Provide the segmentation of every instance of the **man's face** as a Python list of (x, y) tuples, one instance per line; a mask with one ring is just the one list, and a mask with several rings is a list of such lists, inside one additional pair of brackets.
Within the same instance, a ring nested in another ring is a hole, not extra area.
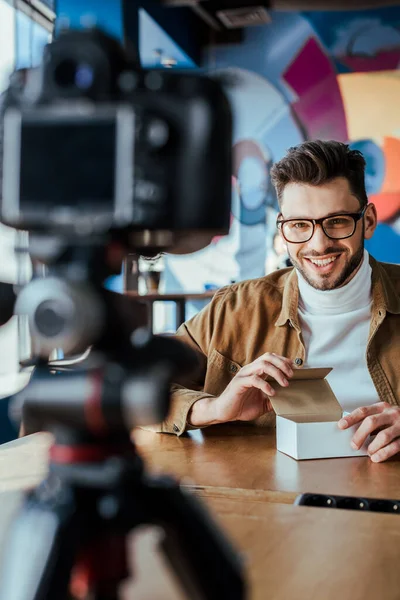
[[(315, 288), (321, 290), (330, 290), (343, 286), (355, 275), (363, 259), (364, 240), (372, 237), (377, 221), (376, 211), (374, 205), (370, 204), (365, 213), (364, 218), (358, 221), (353, 236), (342, 240), (334, 240), (327, 237), (319, 224), (315, 226), (314, 234), (308, 242), (298, 244), (286, 242), (289, 256), (293, 264), (300, 272), (306, 281)], [(338, 178), (328, 183), (318, 186), (303, 184), (291, 183), (284, 188), (281, 204), (281, 218), (286, 219), (300, 218), (317, 219), (335, 214), (356, 213), (361, 210), (358, 199), (352, 195), (346, 178)]]

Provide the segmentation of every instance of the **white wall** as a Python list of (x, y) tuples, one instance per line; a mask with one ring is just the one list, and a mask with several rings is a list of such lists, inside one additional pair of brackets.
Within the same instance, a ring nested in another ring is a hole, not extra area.
[[(0, 398), (14, 391), (15, 375), (18, 371), (18, 328), (17, 319), (15, 316), (10, 322), (0, 328)], [(0, 0), (0, 94), (7, 88), (9, 76), (14, 67), (15, 59), (15, 43), (14, 10), (6, 1)], [(14, 247), (16, 232), (11, 229), (0, 224), (0, 281), (11, 282), (17, 282), (17, 263), (14, 253)]]
[(8, 76), (14, 67), (15, 51), (15, 40), (14, 17), (14, 9), (4, 0), (0, 0), (0, 94), (7, 86)]

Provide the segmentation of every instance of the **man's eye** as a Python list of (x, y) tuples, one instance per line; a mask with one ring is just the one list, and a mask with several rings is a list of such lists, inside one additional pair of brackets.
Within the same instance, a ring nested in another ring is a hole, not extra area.
[(329, 218), (328, 225), (330, 227), (347, 226), (351, 221), (352, 220), (347, 217), (338, 217), (330, 219)]
[(300, 229), (307, 228), (311, 225), (309, 223), (305, 222), (294, 222), (290, 224), (293, 229)]

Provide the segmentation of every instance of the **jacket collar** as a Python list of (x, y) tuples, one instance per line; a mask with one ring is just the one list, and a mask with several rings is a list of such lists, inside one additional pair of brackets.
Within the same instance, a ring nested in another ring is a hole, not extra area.
[(372, 270), (372, 286), (373, 308), (373, 313), (386, 312), (394, 314), (400, 314), (400, 297), (382, 263), (380, 263), (370, 256), (370, 263)]
[[(371, 255), (369, 259), (372, 271), (372, 298), (373, 302), (372, 311), (373, 317), (379, 317), (383, 318), (386, 312), (394, 314), (400, 314), (400, 298), (393, 285), (387, 273), (379, 262), (375, 260)], [(294, 268), (287, 274), (283, 290), (282, 305), (281, 311), (275, 324), (277, 326), (282, 326), (289, 322), (295, 329), (299, 330), (300, 326), (298, 320), (298, 302), (299, 296), (297, 272)]]
[(299, 327), (297, 314), (299, 294), (297, 273), (295, 267), (286, 275), (286, 279), (283, 291), (282, 306), (280, 314), (275, 324), (277, 326), (285, 325), (289, 321), (297, 330)]

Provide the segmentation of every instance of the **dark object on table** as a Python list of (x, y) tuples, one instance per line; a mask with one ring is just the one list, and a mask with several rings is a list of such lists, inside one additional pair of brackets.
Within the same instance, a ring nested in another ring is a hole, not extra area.
[(400, 514), (400, 500), (396, 500), (347, 496), (317, 494), (305, 493), (297, 497), (294, 503), (294, 505), (344, 509), (377, 512), (383, 512), (395, 514)]

